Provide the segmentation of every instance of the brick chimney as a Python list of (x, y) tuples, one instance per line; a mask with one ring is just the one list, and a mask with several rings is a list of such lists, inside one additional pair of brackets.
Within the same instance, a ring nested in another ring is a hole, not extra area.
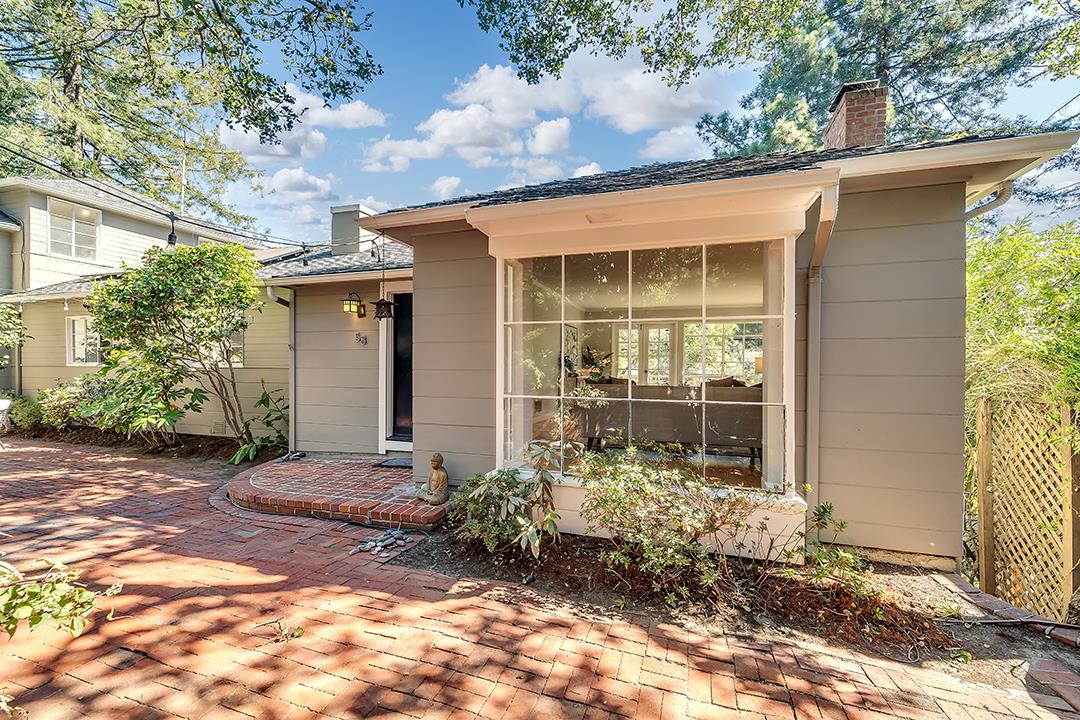
[(888, 87), (881, 87), (878, 80), (844, 83), (830, 107), (832, 115), (824, 135), (824, 149), (836, 149), (857, 146), (874, 146), (886, 144), (886, 119), (888, 95)]

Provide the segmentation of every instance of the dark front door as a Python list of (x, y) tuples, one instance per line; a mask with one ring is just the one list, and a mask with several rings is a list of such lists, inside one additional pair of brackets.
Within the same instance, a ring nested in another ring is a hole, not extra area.
[(413, 332), (412, 293), (395, 293), (393, 297), (394, 302), (393, 341), (392, 434), (389, 439), (400, 441), (412, 441), (412, 405), (413, 393), (412, 358)]

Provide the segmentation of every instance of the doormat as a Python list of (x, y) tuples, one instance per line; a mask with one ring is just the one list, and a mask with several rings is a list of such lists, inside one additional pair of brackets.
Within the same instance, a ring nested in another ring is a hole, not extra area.
[(378, 467), (409, 468), (413, 468), (413, 462), (411, 457), (394, 457), (383, 461), (377, 464)]

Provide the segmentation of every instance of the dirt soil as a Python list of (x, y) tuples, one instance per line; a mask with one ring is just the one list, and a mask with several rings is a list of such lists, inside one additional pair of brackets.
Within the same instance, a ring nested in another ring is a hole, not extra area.
[[(17, 428), (10, 433), (12, 437), (112, 448), (123, 448), (146, 454), (180, 458), (208, 458), (228, 461), (238, 450), (236, 440), (227, 437), (178, 434), (178, 444), (169, 446), (153, 445), (139, 436), (127, 437), (118, 433), (86, 427), (77, 427), (60, 430), (44, 427), (29, 430)], [(263, 449), (250, 465), (261, 463), (276, 457), (282, 451)]]
[[(393, 563), (459, 578), (474, 578), (526, 584), (535, 590), (550, 593), (592, 615), (641, 616), (682, 624), (699, 632), (744, 636), (762, 642), (780, 638), (813, 644), (838, 646), (870, 655), (880, 655), (908, 663), (907, 649), (875, 648), (863, 642), (851, 642), (808, 618), (805, 622), (772, 613), (755, 612), (745, 608), (688, 605), (672, 609), (648, 583), (619, 575), (600, 560), (602, 539), (565, 535), (540, 566), (516, 556), (492, 557), (480, 548), (466, 547), (442, 531), (430, 534), (429, 542), (418, 543), (398, 556)], [(1021, 689), (1053, 695), (1053, 691), (1026, 675), (1030, 660), (1053, 657), (1080, 673), (1080, 653), (1025, 626), (977, 625), (974, 621), (994, 618), (935, 580), (933, 571), (876, 563), (871, 568), (872, 579), (883, 591), (886, 598), (911, 609), (932, 635), (942, 631), (952, 638), (945, 648), (917, 653), (918, 664), (967, 680), (1001, 688)]]

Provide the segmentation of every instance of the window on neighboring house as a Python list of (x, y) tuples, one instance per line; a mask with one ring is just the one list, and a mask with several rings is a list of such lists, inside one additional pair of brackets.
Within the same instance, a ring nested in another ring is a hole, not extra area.
[(107, 343), (103, 343), (97, 333), (91, 330), (92, 317), (88, 316), (67, 317), (67, 333), (68, 365), (97, 365), (101, 363), (103, 349), (107, 348)]
[(67, 257), (79, 260), (96, 260), (97, 256), (99, 229), (101, 221), (100, 211), (53, 198), (48, 199), (49, 220), (49, 254), (56, 256)]
[(232, 367), (243, 367), (244, 363), (245, 349), (245, 333), (242, 331), (234, 334), (230, 337), (230, 356)]

